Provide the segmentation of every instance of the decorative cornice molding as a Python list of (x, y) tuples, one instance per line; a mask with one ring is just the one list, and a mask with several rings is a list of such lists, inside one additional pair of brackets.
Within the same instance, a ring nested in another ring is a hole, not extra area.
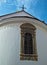
[(12, 18), (28, 18), (40, 21), (41, 22), (46, 25), (47, 25), (44, 21), (39, 20), (39, 19), (26, 16), (14, 16), (12, 17), (1, 19), (0, 20), (1, 21)]

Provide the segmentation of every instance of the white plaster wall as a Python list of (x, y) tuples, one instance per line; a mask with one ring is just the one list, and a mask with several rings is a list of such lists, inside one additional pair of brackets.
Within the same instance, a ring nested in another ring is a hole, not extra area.
[(47, 32), (42, 31), (39, 29), (36, 30), (36, 38), (37, 42), (36, 40), (37, 44), (37, 48), (38, 56), (38, 61), (20, 61), (20, 45), (21, 43), (20, 44), (21, 40), (20, 36), (21, 38), (20, 33), (20, 29), (18, 25), (15, 25), (13, 28), (12, 26), (10, 27), (3, 28), (5, 27), (2, 28), (1, 26), (0, 31), (0, 65), (47, 65)]

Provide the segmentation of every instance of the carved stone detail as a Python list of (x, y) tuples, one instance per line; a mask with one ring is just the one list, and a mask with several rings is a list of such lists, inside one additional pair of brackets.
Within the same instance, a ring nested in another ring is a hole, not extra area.
[[(33, 25), (29, 23), (25, 23), (20, 26), (21, 30), (21, 48), (20, 59), (23, 60), (38, 60), (37, 52), (36, 43), (36, 27)], [(29, 55), (31, 54), (27, 55), (29, 54), (24, 54), (24, 37), (25, 33), (29, 33), (32, 34), (33, 44), (33, 54)]]

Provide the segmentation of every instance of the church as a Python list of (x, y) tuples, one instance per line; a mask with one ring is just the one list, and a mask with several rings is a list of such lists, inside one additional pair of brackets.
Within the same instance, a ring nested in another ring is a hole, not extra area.
[(30, 14), (25, 11), (24, 8), (20, 11), (19, 11), (9, 14), (1, 16), (0, 17), (0, 65), (47, 65), (47, 24), (40, 20), (36, 18)]

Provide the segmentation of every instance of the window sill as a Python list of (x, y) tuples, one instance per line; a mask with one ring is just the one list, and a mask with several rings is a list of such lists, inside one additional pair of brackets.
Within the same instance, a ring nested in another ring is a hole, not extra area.
[(27, 60), (38, 61), (38, 55), (34, 54), (20, 54), (20, 60)]

